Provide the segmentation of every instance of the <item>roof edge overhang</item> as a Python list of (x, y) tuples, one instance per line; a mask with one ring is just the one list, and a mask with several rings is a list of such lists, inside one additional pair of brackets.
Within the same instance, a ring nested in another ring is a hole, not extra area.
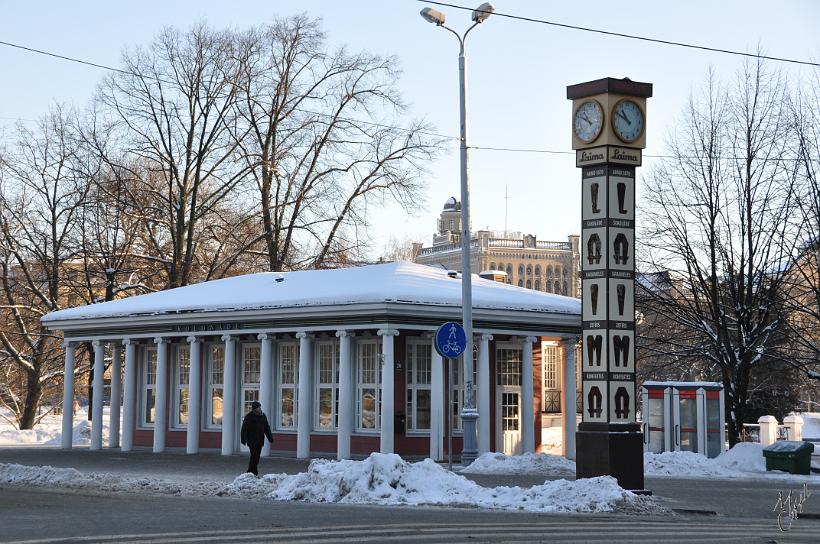
[[(308, 327), (312, 328), (324, 324), (338, 328), (346, 323), (358, 323), (363, 321), (400, 323), (404, 320), (417, 325), (427, 323), (432, 324), (461, 319), (461, 307), (446, 305), (425, 305), (395, 302), (378, 303), (355, 303), (340, 305), (189, 312), (52, 320), (43, 323), (51, 331), (63, 331), (67, 337), (81, 335), (98, 335), (112, 330), (137, 332), (147, 329), (158, 332), (165, 331), (179, 331), (182, 327), (217, 323), (236, 325), (232, 330), (247, 329), (260, 330), (291, 325), (294, 330)], [(530, 330), (563, 330), (581, 333), (581, 314), (521, 309), (508, 309), (473, 307), (473, 323), (483, 323), (486, 328), (496, 328)]]

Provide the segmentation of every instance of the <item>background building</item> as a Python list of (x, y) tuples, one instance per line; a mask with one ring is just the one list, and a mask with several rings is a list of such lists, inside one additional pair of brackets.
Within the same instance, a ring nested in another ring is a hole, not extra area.
[[(471, 265), (473, 272), (499, 270), (507, 273), (507, 282), (517, 286), (567, 296), (580, 297), (579, 260), (579, 236), (570, 234), (566, 242), (537, 240), (534, 235), (511, 232), (502, 233), (486, 230), (471, 233)], [(452, 197), (447, 200), (441, 213), (432, 246), (424, 247), (422, 243), (414, 244), (414, 261), (421, 264), (440, 267), (450, 270), (461, 270), (461, 203)]]

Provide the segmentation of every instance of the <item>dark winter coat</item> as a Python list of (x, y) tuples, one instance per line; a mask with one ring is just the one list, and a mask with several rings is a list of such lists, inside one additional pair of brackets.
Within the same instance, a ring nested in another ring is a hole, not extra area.
[(251, 411), (245, 417), (241, 429), (241, 443), (250, 446), (255, 446), (264, 445), (264, 440), (266, 436), (271, 443), (273, 441), (272, 434), (266, 415), (262, 413), (258, 415)]

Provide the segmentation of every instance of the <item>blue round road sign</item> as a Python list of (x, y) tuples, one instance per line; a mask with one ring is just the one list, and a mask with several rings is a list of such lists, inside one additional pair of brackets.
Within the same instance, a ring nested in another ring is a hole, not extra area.
[(457, 358), (465, 351), (467, 343), (466, 333), (460, 323), (452, 322), (446, 322), (440, 326), (436, 332), (435, 339), (435, 346), (436, 350), (442, 357), (449, 358)]

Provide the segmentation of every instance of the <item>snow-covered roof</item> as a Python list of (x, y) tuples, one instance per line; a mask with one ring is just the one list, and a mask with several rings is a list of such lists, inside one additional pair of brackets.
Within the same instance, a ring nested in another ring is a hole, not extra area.
[[(45, 324), (70, 321), (198, 312), (225, 312), (287, 308), (300, 308), (377, 303), (389, 303), (428, 306), (459, 306), (461, 302), (461, 280), (449, 277), (446, 270), (408, 262), (395, 262), (352, 268), (252, 274), (221, 279), (113, 301), (66, 309), (50, 313), (41, 319)], [(473, 309), (503, 310), (580, 315), (581, 303), (578, 299), (535, 291), (480, 278), (474, 275), (472, 279)]]

